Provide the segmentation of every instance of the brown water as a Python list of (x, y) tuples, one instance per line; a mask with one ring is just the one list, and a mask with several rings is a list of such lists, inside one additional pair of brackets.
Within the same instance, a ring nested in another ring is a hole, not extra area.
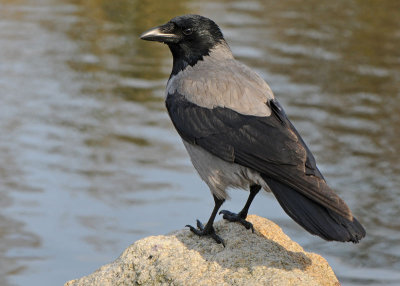
[[(130, 243), (144, 236), (166, 233), (194, 222), (195, 218), (207, 219), (213, 206), (211, 195), (192, 168), (182, 144), (167, 116), (163, 101), (163, 92), (171, 67), (171, 57), (165, 46), (137, 40), (140, 33), (181, 13), (200, 13), (216, 20), (238, 58), (256, 70), (267, 80), (315, 155), (330, 185), (340, 193), (366, 228), (369, 235), (358, 245), (325, 242), (306, 233), (287, 217), (270, 195), (259, 196), (250, 212), (272, 219), (307, 250), (316, 252), (327, 258), (343, 285), (398, 285), (400, 281), (400, 64), (400, 4), (397, 0), (305, 1), (208, 1), (197, 4), (193, 1), (19, 0), (0, 0), (0, 281), (0, 285), (59, 285), (67, 280), (85, 275), (117, 257)], [(235, 210), (241, 209), (247, 193), (235, 191), (225, 208)]]

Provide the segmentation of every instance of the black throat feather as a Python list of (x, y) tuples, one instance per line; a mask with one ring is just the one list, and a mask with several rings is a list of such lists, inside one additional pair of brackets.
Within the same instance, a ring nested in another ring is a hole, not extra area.
[(194, 47), (190, 45), (184, 44), (176, 45), (178, 44), (172, 44), (174, 45), (169, 45), (169, 47), (173, 56), (173, 65), (172, 69), (171, 76), (175, 75), (186, 68), (188, 66), (192, 66), (196, 65), (198, 61), (203, 60), (204, 56), (209, 56), (212, 48), (215, 44), (211, 47), (211, 49), (209, 45), (202, 45), (200, 44)]

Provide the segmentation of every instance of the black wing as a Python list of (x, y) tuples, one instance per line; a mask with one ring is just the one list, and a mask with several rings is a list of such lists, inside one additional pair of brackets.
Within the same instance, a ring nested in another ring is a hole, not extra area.
[(169, 114), (176, 129), (183, 139), (193, 144), (198, 145), (213, 154), (227, 161), (239, 164), (260, 172), (265, 177), (270, 178), (297, 191), (312, 200), (348, 219), (354, 219), (346, 203), (333, 192), (327, 185), (316, 165), (315, 159), (294, 127), (288, 119), (283, 109), (275, 99), (268, 102), (272, 112), (271, 116), (263, 117), (244, 115), (227, 108), (218, 107), (211, 109), (198, 106), (190, 102), (182, 94), (176, 93), (167, 95), (166, 104)]

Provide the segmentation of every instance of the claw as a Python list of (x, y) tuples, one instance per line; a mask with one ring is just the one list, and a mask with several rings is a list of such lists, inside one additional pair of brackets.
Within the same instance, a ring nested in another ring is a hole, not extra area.
[(210, 235), (218, 244), (222, 244), (225, 249), (225, 245), (226, 247), (224, 240), (214, 232), (215, 233), (211, 233)]
[(194, 232), (198, 230), (193, 227), (194, 226), (188, 225), (184, 226), (186, 227), (190, 227), (188, 228), (193, 232)]
[(198, 230), (199, 228), (202, 232), (204, 229), (204, 225), (200, 222), (201, 221), (197, 219), (197, 224)]
[(251, 229), (253, 234), (254, 232), (254, 228), (252, 224), (244, 219), (245, 218), (241, 217), (240, 212), (239, 214), (233, 213), (227, 210), (222, 210), (218, 213), (221, 214), (223, 214), (223, 219), (225, 219), (231, 222), (237, 222), (241, 224), (247, 229)]
[(185, 227), (189, 227), (190, 231), (199, 236), (209, 236), (214, 239), (214, 241), (218, 243), (218, 244), (222, 244), (225, 248), (225, 243), (223, 239), (215, 233), (215, 231), (213, 227), (207, 230), (207, 225), (205, 228), (204, 226), (198, 219), (197, 222), (197, 229), (190, 225), (186, 225)]

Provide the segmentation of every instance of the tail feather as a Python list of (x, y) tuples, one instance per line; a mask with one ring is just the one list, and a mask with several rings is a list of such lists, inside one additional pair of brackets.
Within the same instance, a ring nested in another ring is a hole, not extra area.
[(264, 178), (271, 190), (286, 213), (294, 220), (309, 232), (312, 234), (317, 235), (326, 240), (331, 241), (351, 242), (356, 243), (363, 238), (366, 234), (365, 230), (354, 216), (352, 221), (345, 218), (317, 203), (307, 197), (287, 186), (275, 180), (265, 177)]

